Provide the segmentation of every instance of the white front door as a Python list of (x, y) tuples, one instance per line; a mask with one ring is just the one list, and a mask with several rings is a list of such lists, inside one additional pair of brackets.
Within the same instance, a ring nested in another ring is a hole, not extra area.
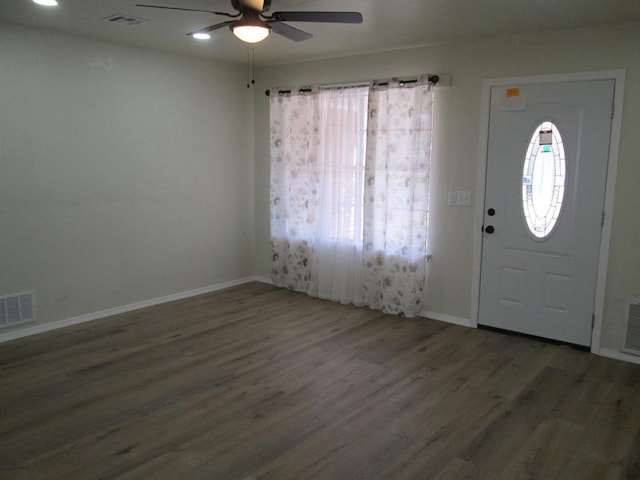
[(492, 87), (491, 94), (480, 284), (479, 324), (586, 346), (590, 345), (608, 159), (615, 80), (589, 80)]

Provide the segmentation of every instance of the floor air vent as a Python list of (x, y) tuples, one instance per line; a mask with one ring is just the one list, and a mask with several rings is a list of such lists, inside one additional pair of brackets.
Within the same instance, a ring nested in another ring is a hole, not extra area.
[(10, 326), (27, 322), (34, 321), (36, 317), (35, 312), (35, 292), (27, 292), (23, 293), (10, 295), (0, 297), (0, 328)]
[(640, 301), (633, 301), (629, 303), (627, 320), (627, 324), (623, 347), (621, 350), (624, 352), (640, 356)]

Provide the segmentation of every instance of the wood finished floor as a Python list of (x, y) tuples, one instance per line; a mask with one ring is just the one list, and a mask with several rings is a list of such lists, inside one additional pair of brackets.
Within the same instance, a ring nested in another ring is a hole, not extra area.
[(0, 479), (207, 479), (331, 479), (640, 479), (640, 366), (602, 358), (563, 346), (423, 319), (405, 319), (310, 298), (262, 284), (254, 283), (219, 292), (137, 311), (0, 345)]

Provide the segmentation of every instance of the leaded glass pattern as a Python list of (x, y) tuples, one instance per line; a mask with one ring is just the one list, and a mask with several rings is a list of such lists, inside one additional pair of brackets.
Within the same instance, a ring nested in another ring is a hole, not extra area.
[(563, 204), (566, 180), (566, 164), (565, 153), (562, 136), (554, 123), (546, 120), (535, 129), (530, 140), (525, 158), (522, 177), (522, 200), (524, 215), (528, 229), (535, 238), (542, 240), (546, 239), (552, 234), (561, 213)]

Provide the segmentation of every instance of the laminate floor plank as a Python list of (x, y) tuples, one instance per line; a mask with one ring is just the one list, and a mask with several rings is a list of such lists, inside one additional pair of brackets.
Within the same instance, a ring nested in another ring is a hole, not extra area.
[(565, 387), (572, 379), (571, 375), (556, 369), (546, 367), (524, 390), (514, 401), (506, 403), (500, 416), (488, 423), (482, 434), (474, 438), (461, 458), (473, 463), (488, 459), (494, 459), (497, 464), (489, 466), (498, 469), (513, 450), (515, 443), (520, 442), (527, 438), (535, 429), (564, 398), (566, 394)]
[(576, 450), (578, 441), (583, 433), (582, 429), (579, 425), (564, 421), (550, 419), (542, 421), (521, 445), (519, 450), (511, 460), (507, 463), (506, 467), (497, 472), (508, 478), (515, 480), (533, 478), (562, 478), (562, 474), (566, 469)]
[(474, 465), (456, 458), (454, 458), (434, 480), (474, 480), (479, 478), (479, 474)]
[(451, 479), (640, 479), (640, 365), (627, 364), (551, 343), (491, 331), (470, 329), (422, 318), (400, 318), (365, 309), (328, 302), (259, 283), (253, 283), (0, 344), (0, 480), (191, 479), (285, 480), (290, 479), (444, 480)]

